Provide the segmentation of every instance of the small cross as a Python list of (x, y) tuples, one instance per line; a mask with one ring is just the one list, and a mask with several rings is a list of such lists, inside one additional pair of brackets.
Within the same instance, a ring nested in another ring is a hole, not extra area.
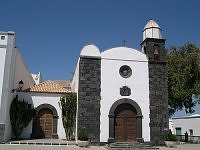
[(125, 47), (127, 42), (129, 41), (126, 40), (122, 40), (123, 44), (124, 48)]

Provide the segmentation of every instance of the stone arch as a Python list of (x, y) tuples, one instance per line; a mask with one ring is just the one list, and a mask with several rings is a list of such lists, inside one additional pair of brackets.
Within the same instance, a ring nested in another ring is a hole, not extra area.
[(36, 112), (36, 116), (37, 116), (39, 111), (44, 108), (49, 108), (53, 113), (53, 117), (58, 117), (58, 115), (57, 111), (55, 107), (49, 104), (43, 104), (39, 105), (39, 106), (35, 108)]
[(113, 103), (113, 104), (110, 109), (108, 117), (109, 117), (109, 137), (108, 142), (112, 142), (115, 141), (114, 132), (114, 125), (115, 115), (115, 111), (118, 106), (122, 104), (128, 104), (132, 106), (136, 111), (136, 125), (137, 129), (136, 136), (136, 140), (140, 142), (143, 141), (142, 134), (142, 117), (143, 119), (141, 108), (139, 106), (134, 100), (126, 98), (122, 98), (124, 99), (120, 99)]
[(49, 104), (43, 104), (39, 105), (39, 106), (35, 108), (35, 115), (33, 119), (33, 123), (32, 136), (33, 138), (37, 138), (39, 137), (39, 133), (37, 132), (39, 132), (38, 121), (37, 122), (38, 116), (40, 111), (44, 109), (48, 109), (52, 111), (53, 117), (53, 130), (51, 138), (58, 138), (57, 130), (58, 120), (58, 115), (57, 111), (55, 107)]

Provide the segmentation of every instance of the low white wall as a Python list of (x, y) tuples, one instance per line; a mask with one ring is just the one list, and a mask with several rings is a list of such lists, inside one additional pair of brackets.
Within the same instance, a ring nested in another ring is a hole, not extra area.
[[(59, 139), (66, 139), (65, 132), (64, 127), (63, 129), (62, 119), (61, 110), (58, 103), (60, 99), (60, 97), (65, 96), (61, 94), (56, 94), (38, 93), (20, 93), (20, 98), (25, 100), (32, 104), (33, 104), (34, 108), (35, 108), (42, 104), (49, 104), (55, 107), (56, 111), (57, 109), (58, 117), (57, 132)], [(30, 136), (32, 132), (32, 122), (30, 122), (27, 128), (24, 129), (22, 133), (21, 137), (26, 138), (30, 138)]]

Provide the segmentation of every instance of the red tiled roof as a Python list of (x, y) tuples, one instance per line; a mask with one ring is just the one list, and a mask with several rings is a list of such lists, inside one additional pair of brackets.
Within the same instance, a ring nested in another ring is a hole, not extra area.
[(29, 92), (44, 93), (57, 93), (61, 94), (70, 93), (71, 91), (71, 81), (69, 80), (50, 80), (43, 82), (37, 85), (35, 85), (30, 88), (26, 90), (25, 91), (25, 92)]

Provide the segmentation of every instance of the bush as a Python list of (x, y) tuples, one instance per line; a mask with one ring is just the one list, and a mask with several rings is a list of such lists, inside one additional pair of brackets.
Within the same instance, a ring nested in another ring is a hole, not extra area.
[(164, 137), (165, 141), (177, 141), (176, 135), (172, 134), (171, 130), (169, 130), (165, 132)]
[(66, 138), (68, 140), (72, 140), (74, 135), (73, 134), (76, 118), (77, 99), (77, 97), (76, 93), (69, 93), (63, 97), (60, 98), (59, 105), (61, 109), (62, 113), (62, 119), (64, 130), (65, 128)]
[(82, 130), (81, 130), (78, 135), (78, 140), (85, 141), (89, 140), (88, 139), (88, 133), (86, 131)]
[(13, 132), (16, 138), (19, 138), (20, 135), (23, 129), (23, 128), (27, 127), (29, 123), (32, 119), (34, 114), (34, 110), (31, 106), (31, 104), (29, 104), (23, 100), (24, 101), (20, 101), (19, 102), (18, 97), (17, 95), (13, 100), (10, 107), (10, 118), (12, 129)]

